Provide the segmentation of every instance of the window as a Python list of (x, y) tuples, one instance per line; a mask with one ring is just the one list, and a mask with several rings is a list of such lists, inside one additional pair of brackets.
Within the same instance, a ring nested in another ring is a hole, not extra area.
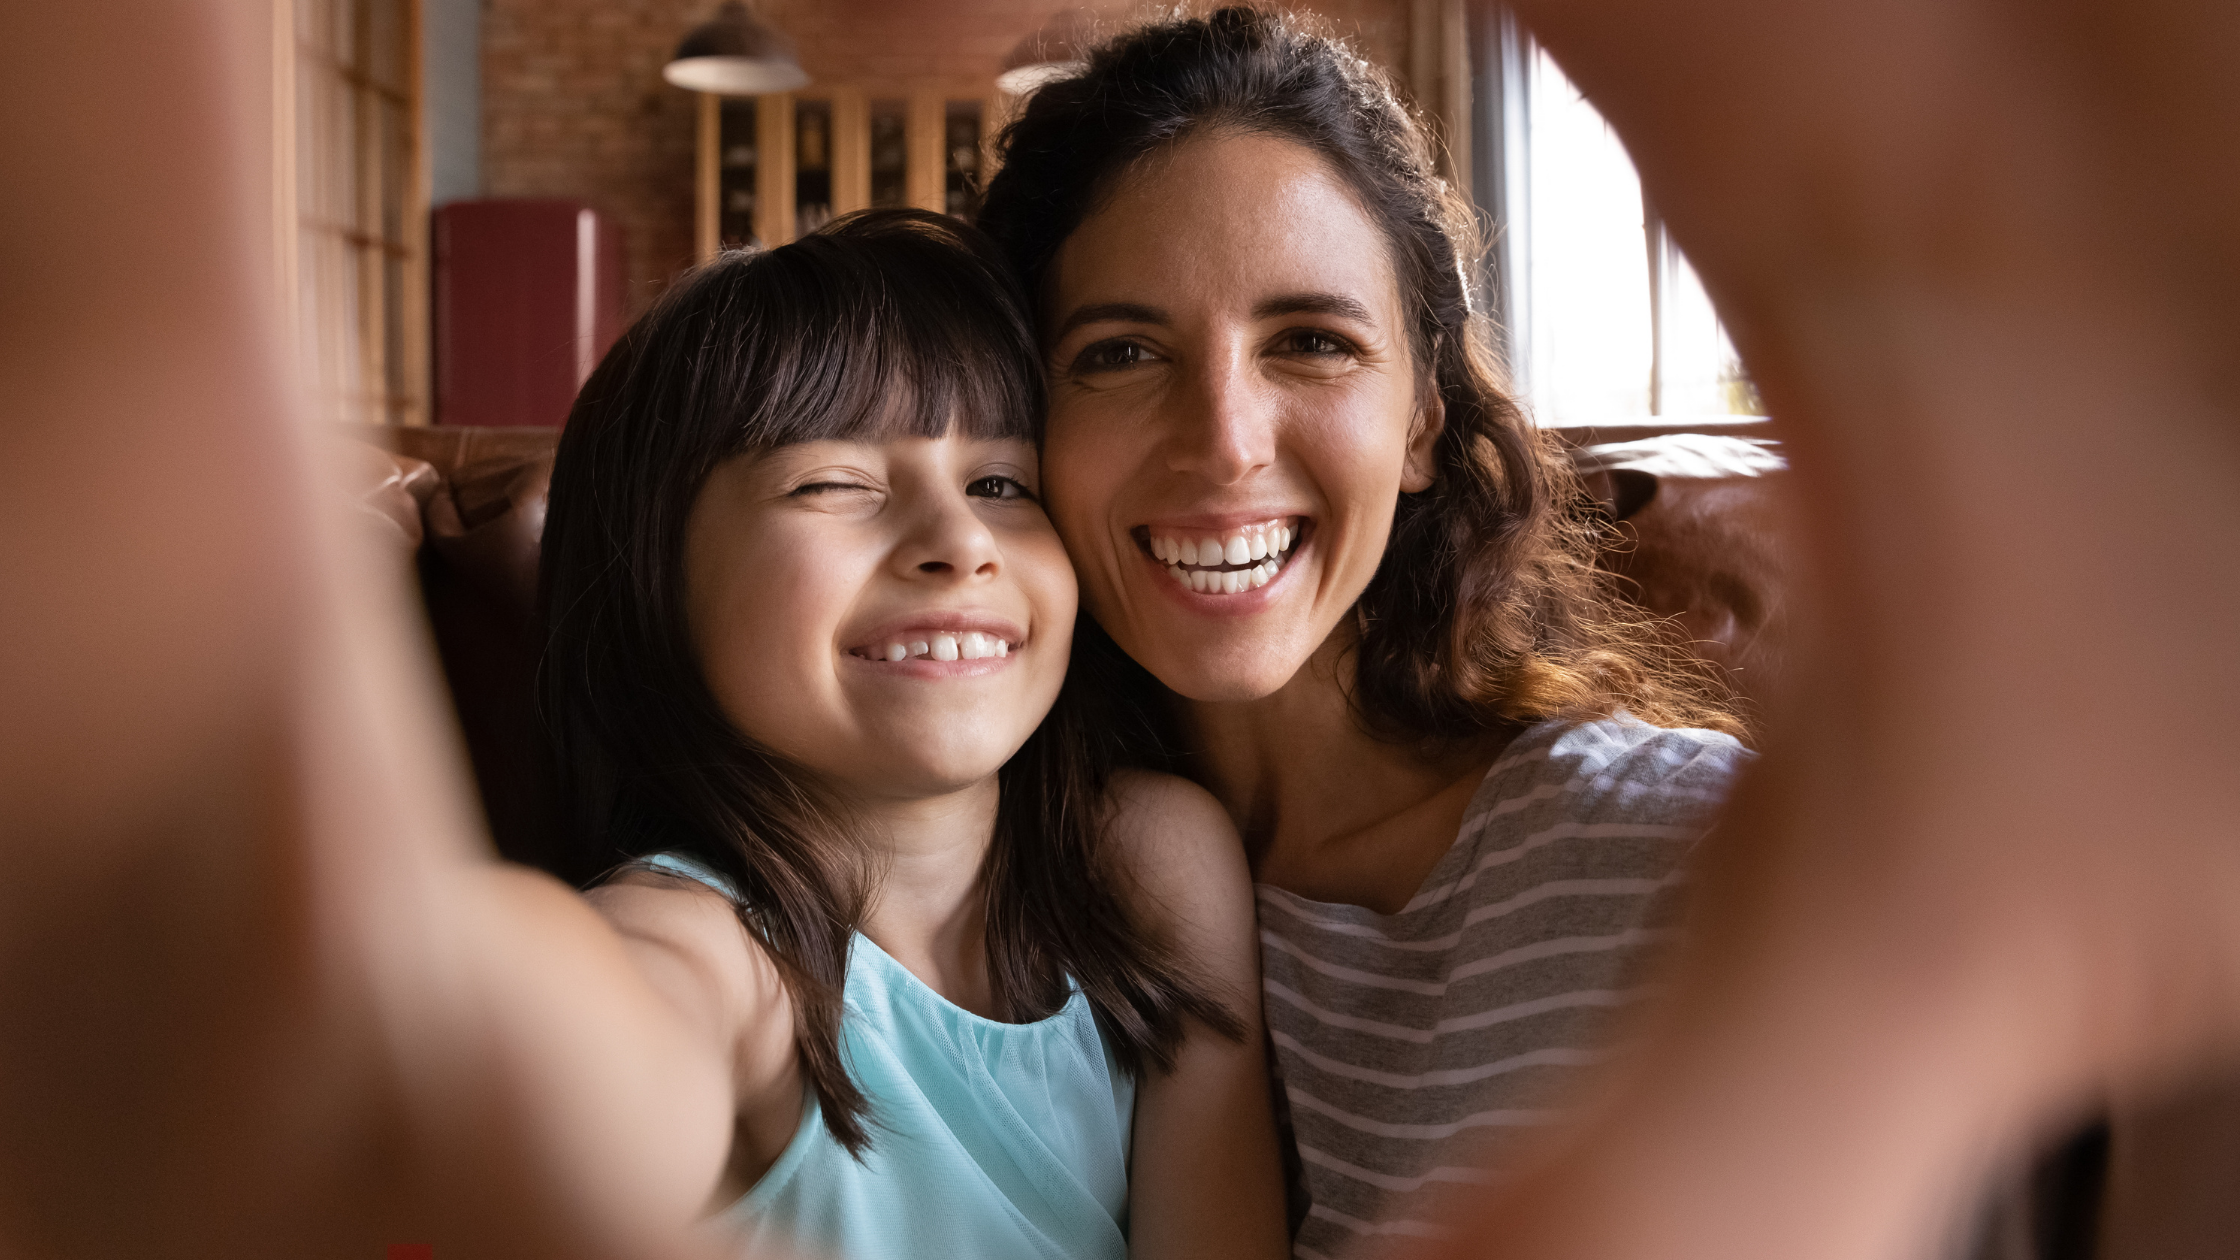
[(282, 257), (294, 280), (293, 301), (310, 401), (325, 419), (372, 424), (422, 423), (426, 418), (425, 192), (417, 95), (416, 7), (403, 0), (278, 0), (274, 10), (283, 48), (292, 47), (292, 89), (279, 103), (292, 117), (293, 186), (282, 193), (295, 218), (293, 240), (282, 240)]
[(1473, 23), (1477, 145), (1472, 164), (1477, 201), (1495, 228), (1486, 297), (1497, 319), (1516, 387), (1543, 426), (1568, 427), (1651, 422), (1698, 424), (1762, 411), (1701, 284), (1644, 198), (1633, 165), (1614, 133), (1548, 56), (1504, 13), (1487, 13)]

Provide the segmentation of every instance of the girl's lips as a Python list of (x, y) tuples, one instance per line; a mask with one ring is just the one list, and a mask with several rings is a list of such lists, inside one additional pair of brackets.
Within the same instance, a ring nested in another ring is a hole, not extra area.
[(846, 656), (887, 664), (900, 664), (921, 659), (935, 663), (1003, 659), (1024, 645), (1027, 632), (1014, 621), (976, 610), (925, 610), (892, 618), (845, 649)]
[(941, 661), (928, 656), (914, 657), (898, 661), (876, 660), (851, 654), (845, 654), (846, 665), (866, 672), (866, 676), (876, 678), (944, 681), (965, 680), (991, 676), (1011, 669), (1018, 659), (1011, 655)]

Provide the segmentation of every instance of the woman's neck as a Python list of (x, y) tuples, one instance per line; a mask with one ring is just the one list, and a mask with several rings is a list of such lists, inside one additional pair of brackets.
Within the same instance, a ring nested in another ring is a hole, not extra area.
[(1432, 754), (1416, 745), (1379, 740), (1363, 729), (1346, 699), (1352, 676), (1352, 627), (1343, 623), (1285, 686), (1266, 698), (1242, 703), (1180, 701), (1179, 716), (1192, 755), (1191, 776), (1223, 802), (1241, 832), (1257, 879), (1313, 899), (1395, 910), (1409, 898), (1450, 846), (1474, 788), (1506, 739), (1490, 736)]
[(997, 816), (998, 784), (993, 776), (964, 790), (933, 797), (853, 801), (853, 813), (882, 852), (877, 881), (858, 930), (945, 998), (974, 1013), (993, 1017), (994, 1000), (986, 963), (984, 902), (980, 880)]

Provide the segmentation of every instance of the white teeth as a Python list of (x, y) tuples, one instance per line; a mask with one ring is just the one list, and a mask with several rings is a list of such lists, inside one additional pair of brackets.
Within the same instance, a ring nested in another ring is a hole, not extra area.
[(908, 646), (910, 655), (914, 657), (926, 655), (932, 650), (928, 642), (921, 640), (914, 640)]
[(931, 641), (931, 656), (935, 661), (947, 662), (959, 659), (959, 649), (957, 637), (947, 634), (936, 634)]
[(886, 646), (883, 658), (890, 662), (898, 662), (908, 658), (910, 650), (904, 645), (897, 642)]
[(999, 658), (1007, 658), (1009, 650), (1008, 641), (1000, 638), (994, 641), (994, 655)]
[(1232, 594), (1256, 589), (1275, 579), (1298, 538), (1298, 531), (1284, 521), (1272, 521), (1240, 530), (1224, 538), (1152, 536), (1147, 543), (1150, 552), (1181, 587), (1200, 593)]

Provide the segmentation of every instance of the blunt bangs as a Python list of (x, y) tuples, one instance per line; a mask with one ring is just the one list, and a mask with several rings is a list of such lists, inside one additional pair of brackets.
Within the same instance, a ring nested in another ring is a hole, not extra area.
[(1038, 441), (1043, 379), (1023, 298), (996, 254), (972, 230), (947, 219), (875, 216), (852, 217), (773, 252), (726, 254), (692, 282), (704, 290), (709, 377), (695, 400), (731, 418), (719, 458), (819, 439), (875, 442), (902, 437), (940, 437), (954, 430), (969, 438)]

